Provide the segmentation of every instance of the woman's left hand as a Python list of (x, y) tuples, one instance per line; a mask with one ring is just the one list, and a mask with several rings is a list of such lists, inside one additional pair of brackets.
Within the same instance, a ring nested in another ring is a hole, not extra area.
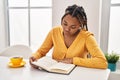
[(73, 63), (73, 58), (67, 58), (60, 60), (56, 60), (59, 62), (61, 62), (71, 64)]

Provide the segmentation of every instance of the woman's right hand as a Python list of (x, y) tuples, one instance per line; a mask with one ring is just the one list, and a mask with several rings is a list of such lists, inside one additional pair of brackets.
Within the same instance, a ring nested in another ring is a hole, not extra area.
[(29, 58), (29, 62), (32, 67), (38, 69), (39, 69), (39, 67), (31, 63), (38, 60), (36, 58), (32, 56), (32, 57)]

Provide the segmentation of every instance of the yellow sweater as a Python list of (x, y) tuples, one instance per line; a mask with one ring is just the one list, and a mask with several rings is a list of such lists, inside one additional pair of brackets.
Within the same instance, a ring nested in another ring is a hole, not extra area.
[[(69, 58), (73, 58), (73, 64), (80, 66), (95, 68), (107, 68), (107, 62), (105, 57), (103, 53), (99, 47), (92, 33), (89, 32), (84, 30), (81, 30), (74, 41), (73, 42), (69, 48), (67, 48), (64, 42), (63, 35), (63, 31), (61, 26), (57, 26), (59, 27), (55, 27), (50, 31), (42, 45), (37, 51), (37, 52), (32, 55), (38, 59), (42, 57), (43, 56), (45, 56), (48, 51), (53, 47), (53, 51), (52, 56), (53, 59), (60, 59)], [(91, 57), (92, 58), (87, 58), (85, 57), (87, 53), (90, 53)]]

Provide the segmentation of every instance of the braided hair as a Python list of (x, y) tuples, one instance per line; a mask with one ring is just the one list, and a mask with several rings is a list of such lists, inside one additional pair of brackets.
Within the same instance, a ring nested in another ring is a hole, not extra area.
[(88, 31), (87, 22), (87, 17), (85, 12), (82, 6), (78, 6), (75, 4), (71, 6), (68, 6), (65, 11), (65, 13), (62, 18), (61, 20), (63, 20), (64, 17), (69, 14), (70, 15), (73, 17), (76, 17), (79, 21), (81, 24), (81, 28), (84, 29)]

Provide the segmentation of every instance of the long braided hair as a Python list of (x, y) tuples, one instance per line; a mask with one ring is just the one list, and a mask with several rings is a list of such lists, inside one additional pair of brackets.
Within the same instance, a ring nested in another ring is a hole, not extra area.
[(87, 30), (88, 32), (87, 21), (87, 17), (85, 12), (82, 6), (78, 6), (75, 4), (71, 6), (68, 6), (65, 11), (65, 13), (62, 18), (61, 20), (63, 20), (64, 17), (69, 14), (70, 15), (73, 17), (76, 17), (79, 21), (81, 25), (81, 28)]

